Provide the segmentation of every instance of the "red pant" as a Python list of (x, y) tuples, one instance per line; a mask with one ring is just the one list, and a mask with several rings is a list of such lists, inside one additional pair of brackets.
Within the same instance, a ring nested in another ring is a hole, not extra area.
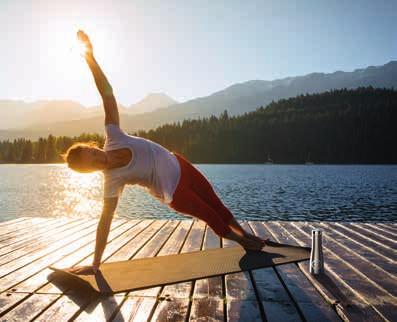
[(174, 153), (179, 162), (181, 170), (181, 176), (177, 187), (174, 193), (172, 202), (168, 205), (179, 212), (191, 215), (204, 221), (220, 236), (222, 237), (231, 231), (228, 224), (233, 217), (232, 213), (224, 205), (215, 192), (211, 185), (202, 173), (189, 162), (180, 155), (176, 153)]

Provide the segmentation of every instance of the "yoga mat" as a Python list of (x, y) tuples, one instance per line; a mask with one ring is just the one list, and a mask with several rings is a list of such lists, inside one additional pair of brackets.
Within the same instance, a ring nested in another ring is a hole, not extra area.
[(95, 274), (78, 275), (70, 272), (66, 269), (50, 268), (58, 273), (67, 275), (67, 277), (75, 279), (98, 292), (107, 294), (139, 289), (174, 283), (249, 270), (305, 260), (310, 258), (310, 248), (285, 245), (271, 242), (260, 251), (247, 251), (241, 247), (220, 248), (186, 253), (162, 256), (115, 262), (104, 263), (100, 265), (99, 271)]

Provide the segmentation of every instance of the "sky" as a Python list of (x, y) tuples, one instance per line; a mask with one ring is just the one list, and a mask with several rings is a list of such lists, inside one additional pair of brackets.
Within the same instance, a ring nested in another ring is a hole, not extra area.
[(122, 105), (130, 106), (151, 92), (163, 92), (179, 101), (183, 101), (211, 94), (233, 84), (254, 79), (269, 80), (318, 72), (350, 71), (372, 65), (382, 65), (397, 58), (397, 1), (333, 0), (293, 1), (273, 0), (253, 1), (215, 0), (211, 1), (117, 0), (108, 1), (102, 0), (0, 0), (0, 20), (2, 24), (0, 31), (0, 99), (8, 99), (30, 101), (45, 99), (70, 99), (88, 106), (100, 104), (100, 99), (88, 68), (75, 49), (77, 41), (75, 35), (78, 29), (83, 29), (91, 37), (94, 47), (94, 53), (112, 85), (116, 97)]

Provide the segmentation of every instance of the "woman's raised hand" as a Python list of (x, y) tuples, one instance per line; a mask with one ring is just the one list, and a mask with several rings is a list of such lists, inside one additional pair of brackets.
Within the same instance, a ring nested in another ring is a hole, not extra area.
[(85, 57), (93, 55), (93, 47), (91, 42), (88, 36), (84, 31), (80, 30), (77, 33), (77, 37), (80, 42), (84, 45), (84, 53), (83, 53)]

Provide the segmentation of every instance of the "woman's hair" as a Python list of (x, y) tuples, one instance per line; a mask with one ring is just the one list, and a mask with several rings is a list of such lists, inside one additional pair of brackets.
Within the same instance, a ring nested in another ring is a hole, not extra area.
[(81, 161), (81, 153), (83, 149), (88, 148), (98, 148), (98, 146), (96, 142), (92, 141), (90, 142), (79, 142), (75, 143), (70, 147), (68, 149), (65, 153), (61, 155), (63, 159), (68, 165), (68, 167), (76, 171), (84, 173), (91, 172), (95, 169), (93, 169), (85, 166)]

